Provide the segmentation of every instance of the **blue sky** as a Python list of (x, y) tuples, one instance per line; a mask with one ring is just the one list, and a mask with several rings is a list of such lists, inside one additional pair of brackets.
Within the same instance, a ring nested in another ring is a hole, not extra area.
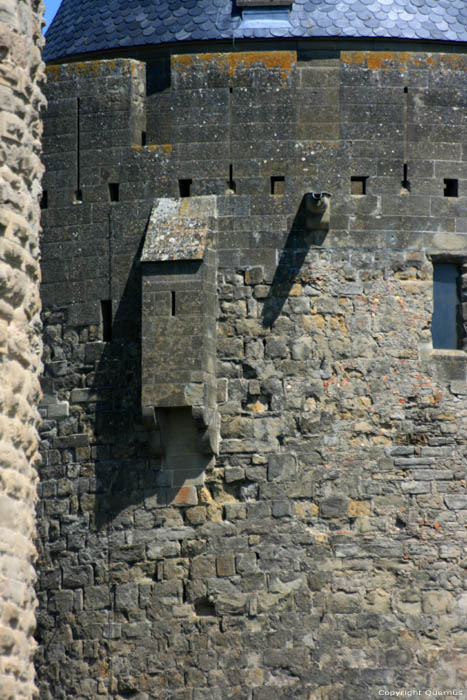
[(46, 29), (47, 29), (52, 20), (55, 15), (58, 8), (61, 3), (61, 0), (44, 0), (45, 4), (45, 11)]

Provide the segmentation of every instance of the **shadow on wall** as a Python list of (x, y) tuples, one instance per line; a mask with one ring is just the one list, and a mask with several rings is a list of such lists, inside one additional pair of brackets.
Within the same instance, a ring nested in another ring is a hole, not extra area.
[(311, 246), (322, 246), (327, 234), (327, 230), (308, 230), (307, 225), (308, 214), (306, 205), (307, 195), (304, 195), (292, 224), (290, 231), (280, 257), (278, 265), (268, 295), (263, 306), (262, 318), (263, 326), (270, 329), (280, 314), (285, 303), (299, 274)]
[(141, 335), (141, 283), (140, 266), (141, 244), (134, 258), (118, 307), (112, 320), (111, 335), (106, 342), (96, 370), (92, 388), (97, 398), (95, 406), (95, 465), (96, 491), (94, 505), (95, 526), (99, 529), (104, 527), (122, 511), (141, 502), (146, 493), (156, 489), (155, 479), (150, 476), (156, 474), (158, 465), (149, 465), (144, 450), (143, 431), (137, 427), (141, 425), (140, 407), (141, 359), (140, 339)]
[[(95, 526), (100, 529), (122, 517), (122, 528), (127, 520), (131, 526), (132, 510), (146, 503), (149, 508), (162, 507), (176, 499), (186, 485), (198, 483), (212, 456), (202, 454), (189, 407), (158, 410), (158, 421), (162, 428), (162, 445), (154, 445), (155, 435), (147, 432), (143, 424), (141, 412), (141, 355), (142, 285), (140, 260), (142, 247), (141, 243), (133, 261), (112, 325), (112, 339), (106, 343), (99, 362), (92, 388), (97, 398), (95, 409), (95, 464), (96, 490), (94, 504)], [(321, 230), (308, 230), (307, 225), (306, 194), (302, 200), (295, 217), (263, 308), (263, 325), (269, 329), (278, 317), (291, 291), (311, 246), (321, 246), (328, 232)]]

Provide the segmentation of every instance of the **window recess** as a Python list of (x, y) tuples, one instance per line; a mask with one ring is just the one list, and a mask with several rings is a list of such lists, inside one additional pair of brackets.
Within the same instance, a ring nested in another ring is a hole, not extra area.
[(433, 349), (462, 349), (463, 343), (463, 329), (462, 308), (460, 299), (461, 285), (461, 274), (459, 264), (450, 262), (433, 262), (433, 304), (432, 331)]
[(367, 184), (368, 176), (351, 176), (351, 195), (367, 195)]

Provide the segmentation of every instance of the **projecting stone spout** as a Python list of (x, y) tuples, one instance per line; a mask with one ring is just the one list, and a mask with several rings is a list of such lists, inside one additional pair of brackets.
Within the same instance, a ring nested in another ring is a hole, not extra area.
[(308, 231), (315, 231), (319, 230), (324, 231), (329, 231), (330, 211), (330, 194), (325, 192), (313, 191), (305, 195), (306, 227)]
[[(175, 485), (175, 471), (180, 482), (180, 465), (186, 462), (187, 470), (197, 469), (201, 473), (209, 458), (218, 451), (219, 435), (219, 421), (216, 406), (215, 356), (216, 352), (216, 236), (217, 196), (200, 197), (156, 200), (151, 215), (141, 258), (143, 283), (142, 326), (142, 412), (150, 437), (151, 452), (162, 455), (163, 468), (172, 473), (172, 485)], [(185, 457), (175, 448), (184, 433)], [(177, 438), (177, 423), (181, 431)]]

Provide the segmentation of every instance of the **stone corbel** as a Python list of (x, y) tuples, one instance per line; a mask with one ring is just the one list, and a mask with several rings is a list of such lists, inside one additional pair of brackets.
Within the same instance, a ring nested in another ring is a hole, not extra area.
[(143, 425), (150, 437), (149, 442), (150, 452), (155, 456), (162, 456), (163, 452), (161, 429), (157, 417), (155, 409), (153, 406), (143, 406), (142, 411)]
[(219, 450), (219, 417), (217, 411), (199, 406), (192, 407), (193, 420), (197, 429), (200, 442), (201, 453), (209, 455), (210, 454), (217, 455)]

